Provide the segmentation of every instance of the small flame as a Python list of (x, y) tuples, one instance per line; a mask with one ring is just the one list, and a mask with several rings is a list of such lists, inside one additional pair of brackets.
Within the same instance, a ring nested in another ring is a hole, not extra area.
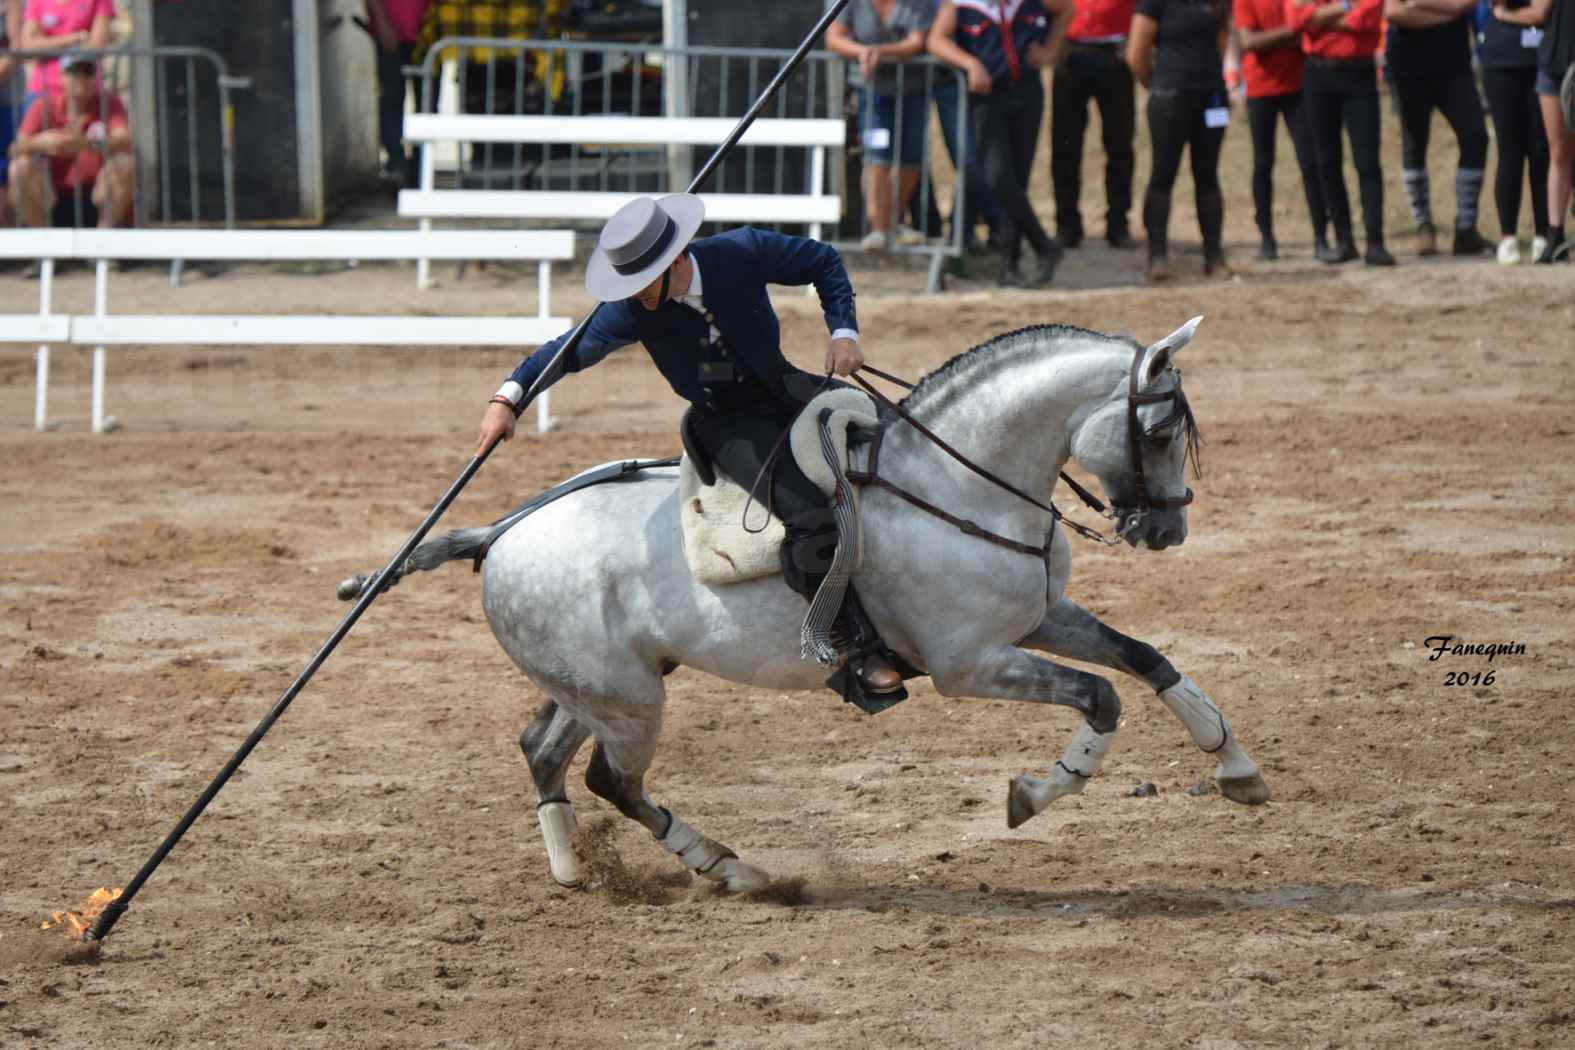
[(63, 932), (79, 940), (93, 927), (98, 918), (108, 906), (122, 895), (123, 887), (101, 887), (93, 892), (79, 909), (52, 912), (50, 919), (42, 922), (41, 930), (64, 927)]

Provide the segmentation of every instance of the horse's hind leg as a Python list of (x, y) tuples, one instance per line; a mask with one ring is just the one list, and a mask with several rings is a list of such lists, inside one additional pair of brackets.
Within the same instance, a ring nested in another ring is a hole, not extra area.
[(589, 735), (589, 730), (550, 698), (520, 736), (520, 746), (528, 763), (538, 796), (537, 816), (543, 835), (552, 876), (559, 884), (572, 887), (580, 883), (580, 866), (570, 841), (578, 823), (564, 787), (568, 766)]
[(665, 849), (676, 856), (691, 871), (736, 893), (763, 888), (770, 882), (766, 872), (739, 859), (730, 849), (699, 833), (667, 809), (652, 802), (644, 788), (644, 776), (653, 758), (660, 727), (660, 704), (621, 705), (615, 717), (607, 717), (606, 708), (597, 709), (598, 722), (618, 727), (616, 735), (599, 733), (585, 777), (586, 786), (598, 796), (612, 803), (621, 813), (645, 826)]
[(1218, 707), (1206, 693), (1151, 646), (1113, 630), (1075, 603), (1063, 598), (1051, 606), (1039, 627), (1020, 645), (1128, 672), (1154, 687), (1162, 703), (1186, 726), (1200, 750), (1217, 757), (1216, 778), (1222, 794), (1234, 802), (1252, 805), (1268, 802), (1271, 793), (1256, 764), (1246, 753)]

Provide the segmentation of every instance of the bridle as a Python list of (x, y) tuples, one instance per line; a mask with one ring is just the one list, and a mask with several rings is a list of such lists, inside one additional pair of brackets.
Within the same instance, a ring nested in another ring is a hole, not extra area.
[[(1141, 347), (1134, 352), (1127, 392), (1128, 444), (1134, 479), (1135, 502), (1130, 508), (1109, 507), (1063, 471), (1060, 476), (1089, 508), (1116, 525), (1109, 537), (1066, 517), (1052, 502), (1047, 504), (971, 461), (855, 372), (851, 378), (873, 397), (945, 453), (978, 476), (1050, 514), (1053, 521), (1042, 545), (1036, 547), (992, 532), (968, 519), (960, 518), (910, 492), (879, 474), (879, 455), (885, 429), (877, 430), (871, 440), (866, 471), (848, 471), (847, 480), (855, 485), (879, 487), (968, 534), (1006, 548), (1041, 559), (1047, 558), (1057, 523), (1094, 542), (1114, 547), (1143, 526), (1152, 510), (1185, 507), (1195, 498), (1190, 487), (1182, 498), (1152, 497), (1142, 465), (1141, 440), (1185, 421), (1189, 442), (1195, 442), (1195, 421), (1180, 384), (1179, 370), (1175, 386), (1167, 392), (1139, 393), (1140, 369), (1145, 351)], [(1149, 431), (1140, 431), (1139, 406), (1174, 401), (1177, 411)], [(860, 370), (911, 390), (915, 384), (865, 364)]]

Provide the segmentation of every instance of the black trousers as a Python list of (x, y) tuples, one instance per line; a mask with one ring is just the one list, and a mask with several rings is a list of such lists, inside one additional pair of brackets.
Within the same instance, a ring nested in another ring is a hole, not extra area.
[(406, 186), (414, 186), (416, 179), (416, 165), (414, 159), (406, 154), (403, 135), (404, 106), (407, 88), (402, 68), (412, 61), (414, 45), (401, 43), (393, 54), (377, 49), (377, 72), (379, 83), (379, 123), (381, 143), (388, 156), (387, 171), (403, 176)]
[(1272, 177), (1275, 160), (1278, 123), (1282, 117), (1292, 141), (1296, 160), (1301, 172), (1303, 186), (1315, 237), (1321, 240), (1325, 237), (1328, 219), (1316, 158), (1301, 91), (1278, 95), (1247, 99), (1247, 115), (1253, 146), (1253, 168), (1252, 181), (1256, 222), (1264, 238), (1273, 238), (1272, 201)]
[(1044, 90), (1036, 72), (1015, 82), (998, 82), (990, 94), (970, 96), (970, 133), (978, 144), (981, 173), (1001, 208), (1000, 236), (1005, 259), (1012, 263), (1019, 257), (1024, 237), (1041, 254), (1051, 251), (1051, 240), (1038, 219), (1026, 193), (1043, 115)]
[(1168, 246), (1169, 204), (1184, 152), (1188, 152), (1205, 252), (1210, 256), (1219, 255), (1223, 204), (1218, 172), (1225, 128), (1207, 128), (1203, 112), (1220, 101), (1213, 92), (1154, 92), (1150, 94), (1146, 108), (1152, 146), (1152, 171), (1145, 195), (1144, 218), (1151, 256), (1165, 257)]
[(1091, 100), (1098, 107), (1105, 158), (1106, 231), (1126, 231), (1132, 202), (1134, 171), (1135, 97), (1133, 75), (1129, 66), (1118, 58), (1118, 48), (1072, 44), (1054, 73), (1051, 109), (1051, 173), (1056, 203), (1056, 221), (1059, 229), (1082, 232), (1080, 202), (1083, 153)]
[(1545, 236), (1548, 226), (1546, 188), (1549, 163), (1549, 148), (1535, 90), (1536, 67), (1526, 66), (1519, 68), (1483, 70), (1483, 82), (1493, 121), (1497, 143), (1497, 162), (1494, 195), (1503, 236), (1510, 236), (1516, 233), (1525, 173), (1529, 165), (1533, 233)]
[(1348, 242), (1352, 237), (1352, 213), (1343, 175), (1342, 129), (1350, 140), (1354, 163), (1356, 167), (1365, 228), (1369, 244), (1383, 244), (1383, 185), (1379, 151), (1380, 137), (1379, 95), (1372, 61), (1332, 61), (1311, 57), (1304, 71), (1303, 92), (1326, 205), (1337, 239)]

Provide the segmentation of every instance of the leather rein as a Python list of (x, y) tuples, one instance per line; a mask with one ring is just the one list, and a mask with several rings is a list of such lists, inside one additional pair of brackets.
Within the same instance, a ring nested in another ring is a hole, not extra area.
[[(969, 535), (1040, 560), (1047, 560), (1057, 522), (1083, 537), (1110, 547), (1118, 544), (1143, 523), (1151, 509), (1185, 507), (1193, 501), (1194, 495), (1190, 487), (1182, 498), (1151, 498), (1141, 460), (1140, 433), (1137, 410), (1140, 405), (1179, 400), (1180, 410), (1190, 424), (1191, 414), (1178, 384), (1167, 393), (1138, 393), (1139, 375), (1144, 349), (1136, 350), (1130, 372), (1127, 397), (1129, 453), (1133, 469), (1137, 503), (1131, 510), (1122, 512), (1108, 506), (1062, 470), (1060, 476), (1088, 507), (1105, 519), (1117, 522), (1117, 529), (1108, 537), (1067, 517), (1052, 503), (1045, 503), (968, 459), (922, 423), (855, 372), (851, 377), (869, 394), (957, 462), (989, 482), (1051, 515), (1052, 522), (1043, 544), (1037, 547), (991, 532), (969, 519), (955, 516), (879, 475), (879, 456), (885, 428), (876, 431), (871, 439), (866, 471), (848, 471), (847, 480), (854, 485), (879, 487)], [(914, 384), (865, 364), (860, 370), (912, 391)]]

